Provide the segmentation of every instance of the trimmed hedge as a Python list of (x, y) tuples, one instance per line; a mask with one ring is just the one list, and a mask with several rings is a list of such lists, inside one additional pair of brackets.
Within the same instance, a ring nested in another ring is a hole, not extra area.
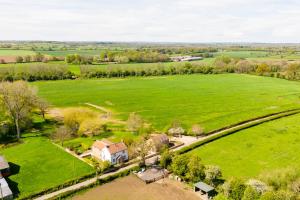
[(29, 195), (21, 198), (19, 198), (23, 200), (27, 199), (31, 199), (39, 197), (43, 195), (51, 193), (65, 188), (73, 185), (84, 181), (91, 178), (95, 177), (95, 172), (93, 172), (85, 175), (79, 178), (69, 181), (68, 181), (64, 183), (51, 188), (46, 189), (42, 191), (32, 194)]
[(83, 192), (87, 190), (95, 187), (101, 185), (108, 183), (118, 178), (123, 177), (128, 175), (133, 171), (137, 171), (141, 168), (137, 166), (131, 168), (120, 172), (110, 176), (106, 177), (107, 178), (98, 179), (97, 182), (91, 184), (87, 186), (85, 186), (75, 190), (69, 191), (55, 197), (51, 198), (51, 200), (60, 199), (65, 199), (73, 196), (81, 192)]
[[(203, 140), (196, 142), (177, 151), (176, 152), (176, 153), (181, 154), (186, 153), (198, 147), (213, 141), (215, 140), (231, 134), (251, 127), (254, 126), (258, 125), (265, 122), (271, 121), (275, 119), (278, 119), (283, 117), (292, 115), (300, 113), (300, 110), (298, 109), (293, 109), (295, 110), (284, 111), (286, 112), (281, 112), (275, 115), (268, 115), (264, 117), (270, 117), (268, 118), (263, 118), (259, 121), (243, 125), (240, 126), (223, 132), (224, 133), (217, 134), (213, 136), (207, 138)], [(209, 135), (213, 134), (217, 131), (213, 131), (206, 135)], [(247, 123), (248, 121), (244, 122), (242, 123)]]

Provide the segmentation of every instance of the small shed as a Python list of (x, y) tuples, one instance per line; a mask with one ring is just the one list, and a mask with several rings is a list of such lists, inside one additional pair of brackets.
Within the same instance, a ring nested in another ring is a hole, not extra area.
[(0, 175), (1, 173), (3, 177), (5, 177), (9, 175), (10, 174), (9, 165), (5, 158), (2, 156), (0, 156)]
[(203, 182), (199, 182), (195, 184), (194, 185), (194, 190), (195, 192), (199, 192), (202, 198), (205, 199), (212, 199), (216, 194), (215, 188)]

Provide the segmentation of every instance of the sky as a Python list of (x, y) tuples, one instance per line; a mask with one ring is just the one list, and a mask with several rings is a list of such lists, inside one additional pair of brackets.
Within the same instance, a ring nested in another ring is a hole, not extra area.
[(35, 40), (68, 41), (118, 41), (131, 42), (135, 41), (154, 42), (200, 42), (204, 43), (215, 42), (249, 42), (300, 43), (300, 0), (294, 0), (43, 0), (0, 0), (0, 40)]

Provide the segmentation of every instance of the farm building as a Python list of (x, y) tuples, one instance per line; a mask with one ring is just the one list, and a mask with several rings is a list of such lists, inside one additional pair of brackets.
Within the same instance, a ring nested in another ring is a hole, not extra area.
[(92, 146), (92, 156), (100, 160), (105, 161), (109, 161), (112, 165), (124, 162), (128, 160), (128, 153), (127, 146), (122, 142), (117, 143), (113, 143), (107, 140), (100, 140), (102, 141), (97, 140)]
[(177, 56), (175, 57), (171, 57), (171, 60), (175, 62), (192, 61), (199, 60), (201, 60), (204, 58), (200, 57), (186, 56)]
[(164, 146), (168, 146), (169, 144), (169, 139), (167, 135), (165, 134), (152, 134), (150, 138), (150, 142), (151, 141), (153, 145), (153, 149), (152, 150), (156, 152), (157, 152)]
[(206, 184), (207, 183), (201, 182), (197, 182), (199, 183), (194, 184), (194, 190), (195, 192), (199, 192), (201, 196), (202, 199), (205, 200), (211, 199), (216, 195), (216, 191), (215, 191), (214, 187), (211, 186)]
[(0, 156), (0, 174), (4, 177), (8, 176), (10, 174), (9, 165), (5, 158), (2, 156)]

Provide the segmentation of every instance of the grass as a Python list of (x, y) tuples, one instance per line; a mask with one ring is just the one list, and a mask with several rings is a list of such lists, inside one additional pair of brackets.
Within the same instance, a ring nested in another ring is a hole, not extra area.
[(13, 175), (9, 176), (10, 184), (15, 193), (19, 189), (21, 198), (33, 193), (36, 193), (48, 188), (56, 186), (70, 180), (78, 178), (93, 171), (93, 170), (90, 166), (67, 153), (58, 147), (52, 144), (49, 140), (42, 137), (31, 135), (27, 135), (23, 144), (18, 145), (4, 149), (0, 149), (0, 154), (3, 154), (10, 163)]
[(81, 105), (88, 102), (105, 107), (113, 111), (117, 118), (126, 120), (130, 112), (136, 112), (158, 129), (162, 130), (174, 120), (178, 120), (188, 127), (196, 123), (200, 124), (208, 131), (255, 117), (288, 109), (290, 108), (299, 107), (300, 87), (300, 83), (280, 79), (247, 75), (229, 74), (224, 74), (220, 75), (188, 75), (157, 77), (140, 78), (88, 80), (36, 82), (32, 84), (39, 88), (39, 95), (47, 99), (55, 106), (64, 107)]
[(244, 130), (207, 144), (192, 151), (188, 154), (196, 154), (200, 156), (205, 164), (211, 164), (220, 166), (225, 177), (227, 178), (232, 176), (241, 177), (253, 177), (264, 171), (293, 166), (300, 170), (300, 158), (299, 154), (300, 146), (299, 148), (300, 136), (299, 132), (300, 126), (300, 114), (291, 116), (262, 124), (261, 125)]

